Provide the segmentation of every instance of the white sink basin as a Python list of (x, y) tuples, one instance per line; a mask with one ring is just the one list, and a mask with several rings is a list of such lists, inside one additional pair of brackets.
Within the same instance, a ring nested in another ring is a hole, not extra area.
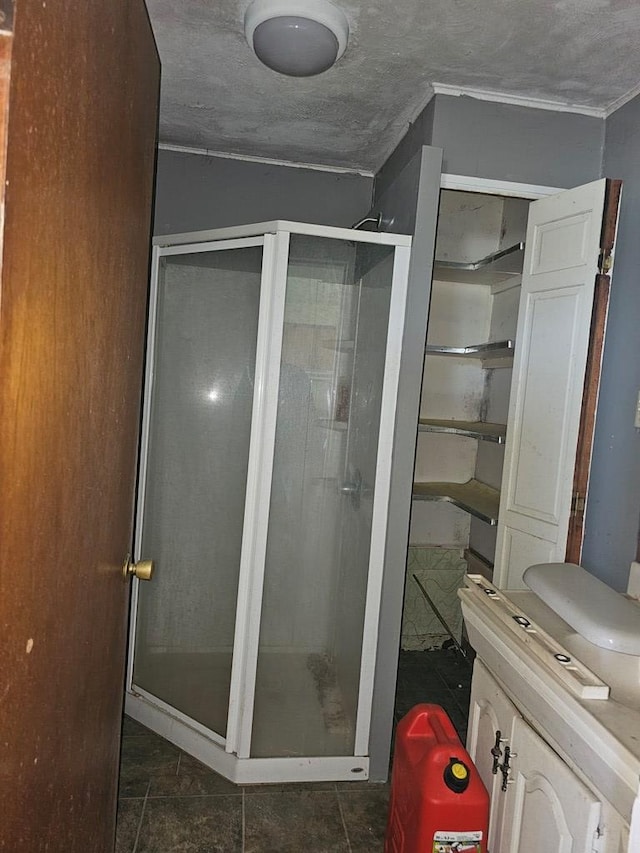
[(607, 650), (633, 656), (640, 656), (640, 607), (633, 601), (616, 592), (581, 567), (571, 563), (550, 563), (531, 566), (524, 572), (523, 579), (529, 588), (580, 635), (594, 645)]

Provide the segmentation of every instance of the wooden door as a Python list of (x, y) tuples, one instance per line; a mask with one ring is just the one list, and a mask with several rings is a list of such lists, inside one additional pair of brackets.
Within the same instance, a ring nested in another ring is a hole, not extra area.
[(508, 421), (494, 575), (497, 585), (508, 588), (523, 587), (522, 574), (530, 564), (565, 560), (576, 454), (579, 434), (596, 277), (599, 271), (600, 244), (606, 184), (604, 179), (537, 201), (530, 206)]
[[(129, 588), (120, 571), (131, 542), (148, 275), (148, 256), (158, 100), (159, 64), (143, 0), (40, 2), (17, 0), (12, 59), (0, 67), (9, 88), (9, 106), (0, 104), (8, 139), (0, 314), (0, 481), (1, 485), (0, 646), (3, 654), (0, 675), (0, 848), (14, 853), (42, 851), (108, 851), (113, 849)], [(4, 5), (5, 47), (11, 42), (10, 6)]]

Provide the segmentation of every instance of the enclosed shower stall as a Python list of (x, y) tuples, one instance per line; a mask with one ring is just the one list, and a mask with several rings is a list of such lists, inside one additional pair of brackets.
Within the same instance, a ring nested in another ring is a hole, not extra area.
[(134, 584), (127, 702), (127, 712), (237, 782), (367, 778), (373, 683), (389, 496), (392, 447), (406, 296), (410, 238), (282, 221), (157, 239), (154, 246), (135, 556), (155, 560), (153, 581)]

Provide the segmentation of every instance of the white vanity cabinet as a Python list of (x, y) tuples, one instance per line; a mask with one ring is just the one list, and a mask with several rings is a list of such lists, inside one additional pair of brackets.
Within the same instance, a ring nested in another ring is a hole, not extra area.
[(596, 851), (617, 851), (621, 849), (615, 834), (607, 833), (606, 843), (601, 823), (602, 811), (602, 798), (583, 783), (572, 769), (548, 745), (542, 737), (524, 720), (506, 694), (479, 660), (475, 663), (470, 708), (469, 751), (491, 796), (489, 853), (527, 853), (540, 850), (562, 853), (592, 853)]
[(640, 853), (640, 657), (600, 649), (582, 638), (531, 591), (501, 591), (478, 576), (471, 576), (459, 594), (471, 645), (476, 651), (470, 703), (467, 748), (491, 797), (488, 853)]

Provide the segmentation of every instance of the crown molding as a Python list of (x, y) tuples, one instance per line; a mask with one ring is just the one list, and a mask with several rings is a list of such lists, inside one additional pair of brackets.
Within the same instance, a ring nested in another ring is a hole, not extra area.
[(640, 94), (640, 83), (638, 83), (624, 94), (612, 102), (606, 107), (605, 112), (606, 116), (608, 117), (620, 108)]
[(481, 100), (543, 110), (579, 114), (602, 119), (607, 118), (607, 110), (590, 106), (552, 100), (510, 94), (489, 90), (456, 86), (435, 82), (431, 84), (435, 93), (454, 97), (465, 96)]
[(236, 154), (209, 149), (187, 146), (183, 146), (160, 142), (157, 149), (197, 155), (250, 162), (268, 165), (319, 171), (340, 174), (348, 174), (371, 178), (375, 176), (375, 172), (359, 169), (319, 164), (295, 162), (271, 158)]

